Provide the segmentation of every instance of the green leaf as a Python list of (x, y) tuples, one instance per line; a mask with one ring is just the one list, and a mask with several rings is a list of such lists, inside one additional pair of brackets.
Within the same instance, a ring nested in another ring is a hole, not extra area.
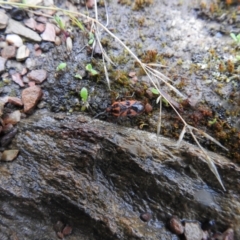
[(67, 64), (64, 62), (63, 62), (58, 65), (56, 70), (58, 71), (63, 70), (66, 68)]
[(96, 76), (94, 75), (98, 75), (98, 71), (97, 71), (93, 69), (90, 71), (91, 75)]
[(215, 124), (217, 121), (217, 119), (215, 117), (213, 120), (209, 120), (208, 123), (210, 126)]
[(238, 40), (235, 34), (234, 33), (230, 33), (230, 35), (235, 42), (238, 42)]
[(92, 45), (94, 41), (94, 39), (90, 39), (88, 43), (90, 45)]
[(61, 18), (57, 15), (56, 16), (55, 14), (54, 19), (60, 29), (63, 30), (65, 29), (65, 25)]
[(86, 70), (90, 72), (91, 72), (92, 69), (92, 65), (91, 64), (87, 64), (86, 66)]
[(81, 99), (85, 102), (87, 102), (88, 98), (88, 90), (84, 87), (83, 87), (80, 92)]
[(240, 59), (240, 55), (237, 55), (236, 58), (239, 62)]
[(82, 76), (79, 74), (77, 74), (73, 77), (80, 79), (82, 79)]
[(159, 92), (156, 88), (152, 88), (149, 90), (153, 91), (151, 92), (157, 95), (159, 94)]

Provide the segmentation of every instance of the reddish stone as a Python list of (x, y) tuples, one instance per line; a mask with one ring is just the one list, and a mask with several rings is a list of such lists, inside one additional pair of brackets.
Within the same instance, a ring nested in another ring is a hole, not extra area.
[(64, 228), (62, 232), (64, 236), (70, 235), (72, 232), (72, 227), (67, 224)]
[(1, 51), (1, 56), (6, 59), (14, 58), (16, 54), (16, 47), (14, 46), (8, 46), (4, 47)]
[(16, 74), (12, 74), (12, 80), (22, 87), (24, 87), (24, 83), (23, 82), (20, 74), (18, 73), (14, 73)]
[(41, 33), (45, 31), (45, 24), (39, 23), (38, 25), (37, 23), (36, 30), (37, 32)]
[(22, 99), (24, 106), (24, 112), (26, 113), (30, 113), (36, 106), (42, 97), (43, 93), (40, 87), (36, 86), (32, 86), (27, 88), (22, 91)]
[(184, 230), (184, 228), (179, 218), (175, 216), (174, 216), (170, 219), (169, 223), (169, 227), (172, 232), (178, 235), (183, 234)]
[(23, 104), (21, 100), (22, 99), (20, 99), (16, 97), (8, 97), (8, 102), (14, 105), (19, 106), (23, 106)]
[(47, 71), (43, 69), (38, 69), (40, 70), (33, 70), (27, 75), (30, 80), (31, 78), (31, 80), (41, 84), (47, 77)]
[(26, 20), (25, 19), (24, 23), (26, 26), (34, 30), (36, 29), (36, 25), (37, 25), (36, 21), (32, 18), (30, 18)]

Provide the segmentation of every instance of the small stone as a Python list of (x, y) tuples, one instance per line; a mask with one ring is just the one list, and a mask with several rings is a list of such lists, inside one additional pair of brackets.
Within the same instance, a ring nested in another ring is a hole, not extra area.
[(37, 84), (33, 81), (29, 81), (28, 83), (29, 87), (35, 86)]
[(41, 24), (37, 24), (36, 29), (37, 32), (41, 33), (45, 31), (45, 24), (39, 23)]
[(5, 64), (7, 59), (4, 58), (0, 56), (0, 72), (1, 74), (4, 70), (5, 72)]
[(19, 150), (5, 150), (2, 155), (1, 160), (2, 161), (13, 161), (17, 156), (19, 152)]
[(148, 103), (146, 103), (145, 106), (145, 111), (146, 113), (150, 113), (152, 111), (153, 107)]
[(32, 70), (34, 68), (35, 68), (36, 63), (34, 59), (30, 58), (28, 58), (25, 62), (27, 69)]
[(185, 225), (185, 229), (184, 233), (186, 240), (202, 240), (203, 234), (202, 230), (199, 224), (200, 223), (191, 222), (193, 223), (189, 222), (186, 222)]
[(234, 233), (233, 229), (230, 228), (228, 229), (224, 232), (222, 236), (222, 240), (234, 240)]
[(16, 47), (21, 47), (23, 44), (22, 38), (15, 34), (8, 34), (6, 37), (6, 41), (10, 44), (14, 45)]
[(61, 45), (61, 41), (60, 37), (56, 36), (55, 40), (55, 44), (56, 46), (60, 46)]
[(21, 72), (20, 75), (22, 76), (26, 74), (27, 72), (27, 68), (24, 67)]
[(23, 24), (12, 19), (9, 19), (7, 29), (6, 27), (5, 33), (14, 33), (16, 34), (24, 37), (34, 41), (39, 42), (42, 40), (40, 36), (34, 31), (24, 26)]
[(23, 82), (25, 83), (29, 83), (29, 78), (27, 76), (23, 76)]
[(5, 124), (10, 124), (14, 125), (18, 123), (19, 122), (21, 118), (21, 114), (19, 110), (17, 110), (13, 112), (6, 116), (3, 120)]
[(19, 86), (24, 87), (24, 83), (23, 82), (20, 74), (19, 73), (15, 73), (11, 75), (13, 81), (17, 83)]
[(128, 76), (129, 74), (129, 77), (133, 77), (136, 76), (136, 72), (129, 72)]
[(55, 38), (56, 36), (55, 32), (55, 28), (53, 24), (49, 23), (46, 23), (46, 27), (44, 32), (41, 35), (42, 39), (46, 41), (55, 42)]
[(184, 230), (184, 228), (180, 220), (177, 216), (173, 216), (170, 220), (169, 223), (169, 227), (172, 232), (178, 235), (179, 235), (183, 234)]
[(6, 28), (8, 21), (9, 18), (8, 15), (3, 12), (0, 12), (0, 29), (2, 29)]
[(62, 232), (64, 236), (70, 235), (72, 232), (72, 227), (67, 224), (64, 228)]
[(72, 40), (70, 37), (67, 37), (66, 42), (67, 51), (70, 52), (71, 52), (73, 47)]
[(1, 51), (1, 55), (2, 57), (7, 59), (14, 58), (16, 54), (16, 47), (14, 46), (8, 46), (4, 47)]
[(8, 44), (6, 41), (1, 41), (0, 44), (0, 48), (3, 48), (9, 45)]
[(22, 91), (22, 99), (24, 106), (24, 112), (26, 113), (30, 113), (35, 107), (38, 103), (42, 97), (43, 94), (41, 88), (37, 86), (32, 86), (27, 88)]
[(40, 49), (36, 50), (35, 49), (34, 55), (36, 56), (40, 56), (42, 54), (42, 50)]
[(40, 70), (33, 70), (27, 75), (29, 79), (35, 81), (35, 82), (41, 84), (45, 79), (46, 81), (47, 75), (47, 71), (43, 69), (38, 69)]
[[(2, 147), (6, 147), (12, 140), (15, 136), (17, 132), (17, 129), (15, 128), (10, 128), (10, 131), (3, 136), (0, 141)], [(9, 125), (11, 125), (10, 123)], [(5, 129), (4, 131), (6, 131)]]
[(57, 232), (62, 232), (62, 231), (64, 227), (64, 223), (61, 221), (57, 221), (57, 222), (53, 227), (54, 231)]
[(25, 0), (25, 2), (23, 2), (27, 5), (36, 5), (42, 3), (42, 0)]
[(30, 19), (26, 19), (24, 22), (25, 26), (26, 26), (32, 29), (33, 30), (35, 30), (37, 25), (36, 21), (32, 18), (28, 18)]
[(61, 232), (57, 232), (57, 236), (59, 239), (63, 239), (64, 237), (63, 233)]
[(150, 220), (152, 216), (151, 213), (145, 212), (146, 213), (142, 213), (140, 216), (140, 219), (145, 222), (151, 221)]
[(50, 50), (50, 49), (54, 47), (54, 44), (49, 42), (42, 42), (41, 44), (41, 48), (43, 52), (46, 52)]
[(10, 97), (9, 95), (8, 100), (8, 102), (16, 106), (23, 106), (22, 100), (20, 98), (14, 97)]
[(40, 17), (37, 17), (36, 21), (39, 22), (43, 23), (47, 23), (47, 18), (42, 16), (38, 16)]
[(23, 46), (19, 47), (17, 53), (16, 58), (18, 61), (22, 61), (29, 57), (30, 53), (30, 50), (26, 47), (28, 46), (22, 45)]
[(87, 0), (86, 3), (87, 8), (93, 8), (94, 6), (95, 0)]
[(53, 6), (54, 5), (54, 1), (52, 0), (44, 0), (43, 3), (44, 1), (44, 6)]
[(13, 20), (14, 19), (18, 21), (21, 21), (25, 18), (26, 14), (25, 10), (24, 10), (20, 8), (13, 8), (10, 13)]

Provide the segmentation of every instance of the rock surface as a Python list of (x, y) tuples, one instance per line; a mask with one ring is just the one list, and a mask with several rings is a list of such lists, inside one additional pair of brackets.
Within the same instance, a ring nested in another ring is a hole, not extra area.
[[(107, 239), (178, 239), (164, 226), (171, 215), (175, 215), (189, 219), (196, 219), (202, 221), (209, 217), (215, 219), (220, 229), (227, 229), (231, 224), (237, 239), (240, 239), (239, 192), (239, 183), (235, 180), (240, 178), (240, 171), (239, 167), (229, 162), (229, 160), (217, 154), (209, 153), (216, 165), (228, 192), (223, 192), (217, 181), (203, 160), (204, 156), (197, 147), (183, 142), (178, 150), (175, 146), (176, 143), (164, 138), (158, 138), (153, 134), (126, 128), (92, 119), (81, 115), (68, 117), (63, 114), (55, 116), (46, 111), (39, 111), (34, 115), (21, 121), (18, 125), (18, 133), (10, 146), (14, 149), (19, 149), (21, 154), (9, 165), (0, 165), (1, 219), (0, 231), (4, 237), (15, 233), (18, 239), (47, 239), (56, 239), (56, 230), (52, 227), (59, 221), (72, 226), (73, 232), (65, 239), (74, 240)], [(214, 205), (207, 207), (194, 199), (194, 192), (203, 188), (214, 196)], [(143, 222), (139, 217), (144, 210), (152, 213), (152, 219), (147, 223)], [(60, 229), (59, 234), (63, 235)]]
[(37, 83), (42, 83), (45, 79), (46, 81), (47, 75), (47, 71), (43, 69), (38, 69), (40, 70), (33, 70), (27, 75), (29, 79), (30, 79), (36, 82)]

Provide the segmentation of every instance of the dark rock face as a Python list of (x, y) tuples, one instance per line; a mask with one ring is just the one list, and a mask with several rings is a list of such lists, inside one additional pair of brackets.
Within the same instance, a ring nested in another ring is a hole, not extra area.
[[(176, 235), (172, 234), (165, 225), (171, 215), (176, 215), (181, 218), (192, 219), (203, 221), (210, 218), (215, 220), (218, 230), (224, 232), (230, 225), (234, 230), (235, 238), (240, 240), (239, 189), (238, 180), (240, 176), (239, 167), (231, 163), (226, 159), (213, 153), (209, 153), (216, 164), (226, 188), (228, 192), (223, 192), (214, 176), (208, 168), (199, 149), (184, 142), (179, 149), (175, 149), (175, 143), (163, 138), (158, 139), (155, 135), (141, 131), (124, 128), (117, 125), (94, 120), (82, 115), (69, 117), (57, 116), (53, 117), (46, 112), (39, 112), (33, 116), (22, 121), (18, 126), (18, 133), (12, 144), (14, 148), (20, 149), (20, 154), (16, 160), (10, 163), (1, 163), (0, 168), (0, 239), (31, 239), (48, 240), (57, 238), (55, 227), (58, 221), (62, 222), (62, 226), (71, 226), (72, 232), (66, 239), (74, 240), (89, 239), (177, 239)], [(212, 201), (203, 203), (195, 197), (195, 192), (202, 189), (212, 196)], [(151, 212), (152, 217), (149, 222), (143, 222), (139, 216), (144, 212)]]

